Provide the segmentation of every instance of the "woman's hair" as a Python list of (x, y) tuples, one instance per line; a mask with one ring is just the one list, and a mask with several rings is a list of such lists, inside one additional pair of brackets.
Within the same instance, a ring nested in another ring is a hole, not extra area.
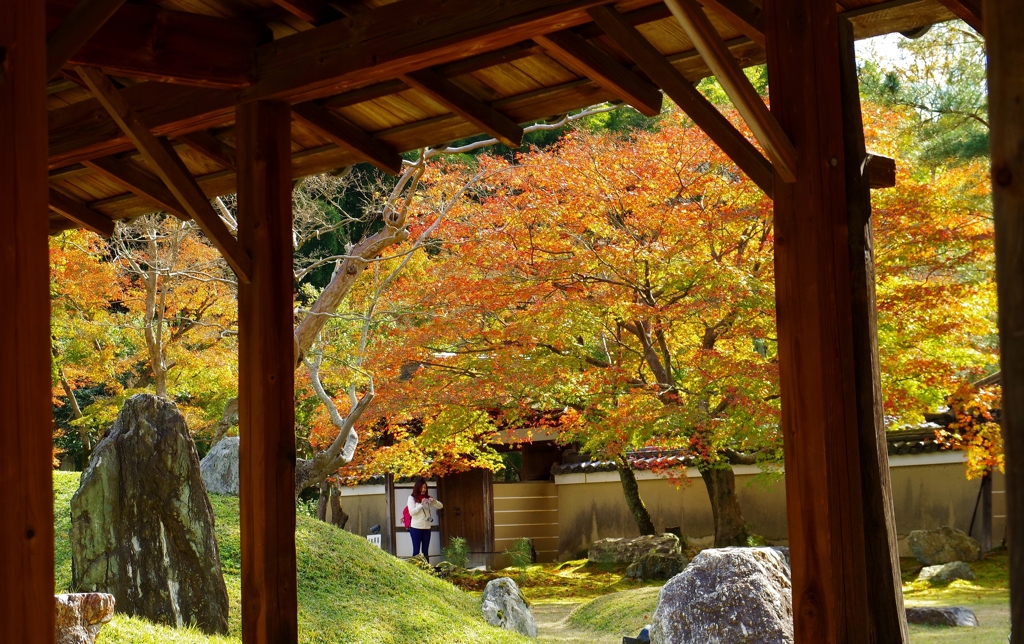
[(418, 502), (428, 495), (427, 481), (423, 477), (419, 477), (415, 482), (412, 494), (414, 500)]

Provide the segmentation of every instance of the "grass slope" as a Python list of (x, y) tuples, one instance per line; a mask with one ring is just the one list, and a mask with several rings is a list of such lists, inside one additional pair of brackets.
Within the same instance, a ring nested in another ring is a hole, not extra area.
[[(529, 641), (515, 634), (487, 626), (480, 615), (479, 600), (441, 580), (434, 578), (368, 544), (365, 540), (308, 517), (299, 516), (296, 533), (298, 562), (299, 642), (312, 643), (452, 644), (486, 642), (501, 644), (520, 644)], [(230, 637), (214, 639), (187, 629), (172, 629), (120, 616), (102, 629), (97, 644), (198, 643), (240, 643), (240, 547), (237, 497), (211, 496), (216, 520), (216, 531), (230, 602)], [(78, 473), (54, 473), (56, 518), (57, 590), (65, 590), (70, 583), (69, 502), (78, 482)]]
[(580, 606), (571, 613), (568, 618), (569, 623), (580, 629), (608, 633), (618, 636), (634, 636), (650, 622), (657, 604), (660, 586), (653, 586), (618, 592), (594, 599)]

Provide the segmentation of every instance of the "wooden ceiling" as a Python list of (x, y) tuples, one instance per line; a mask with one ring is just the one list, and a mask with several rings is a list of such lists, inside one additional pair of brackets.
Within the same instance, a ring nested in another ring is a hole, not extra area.
[[(652, 0), (627, 0), (612, 5), (600, 0), (231, 0), (46, 0), (50, 78), (48, 93), (52, 232), (82, 225), (108, 235), (112, 221), (158, 210), (198, 220), (210, 234), (224, 236), (194, 195), (212, 197), (234, 192), (234, 107), (261, 98), (292, 104), (293, 175), (297, 178), (366, 161), (392, 173), (401, 167), (399, 153), (484, 133), (513, 146), (520, 142), (523, 125), (606, 101), (622, 101), (649, 115), (660, 111), (662, 90), (688, 112), (765, 191), (770, 191), (771, 165), (693, 90), (693, 82), (712, 74), (712, 69), (665, 3)], [(840, 0), (836, 9), (851, 20), (857, 38), (915, 30), (956, 16), (945, 4), (961, 7), (965, 3), (934, 0)], [(765, 61), (758, 0), (700, 0), (713, 31), (706, 35), (742, 67)], [(785, 163), (785, 149), (775, 150), (758, 136), (772, 163)]]

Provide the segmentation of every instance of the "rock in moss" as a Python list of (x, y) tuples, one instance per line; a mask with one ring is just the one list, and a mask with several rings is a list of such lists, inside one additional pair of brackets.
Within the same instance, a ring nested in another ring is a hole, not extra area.
[(64, 594), (55, 596), (56, 612), (55, 616), (56, 626), (56, 644), (93, 644), (103, 624), (109, 622), (114, 614), (115, 600), (112, 595), (101, 593), (78, 593), (74, 594)]
[(912, 624), (947, 627), (978, 627), (976, 615), (970, 610), (964, 607), (918, 607), (905, 609), (908, 623)]
[(939, 565), (924, 567), (918, 575), (918, 581), (927, 581), (931, 583), (947, 583), (958, 579), (969, 580), (975, 580), (975, 575), (973, 571), (967, 563), (960, 561)]
[(641, 556), (628, 567), (626, 574), (627, 578), (646, 580), (652, 580), (656, 579), (667, 580), (682, 572), (688, 561), (681, 555), (673, 555), (654, 553), (648, 553)]
[(531, 610), (525, 598), (515, 582), (512, 578), (505, 577), (491, 580), (485, 588), (482, 600), (482, 610), (485, 620), (490, 625), (514, 631), (529, 637), (537, 637), (537, 626)]
[(239, 437), (228, 437), (223, 439), (214, 446), (201, 461), (200, 466), (204, 483), (209, 493), (237, 496), (239, 495)]
[(600, 540), (593, 543), (588, 551), (587, 557), (589, 561), (597, 563), (624, 564), (631, 564), (643, 555), (651, 553), (673, 556), (681, 556), (681, 543), (679, 537), (670, 533), (659, 535), (646, 535), (634, 538), (609, 538)]
[(947, 526), (932, 530), (917, 530), (910, 532), (907, 538), (908, 545), (919, 562), (926, 566), (942, 564), (959, 561), (970, 562), (979, 560), (981, 555), (980, 543), (960, 530)]
[(211, 505), (201, 476), (198, 455), (183, 417), (173, 403), (151, 395), (139, 394), (129, 399), (105, 438), (97, 446), (71, 503), (72, 586), (80, 591), (112, 593), (120, 612), (178, 628), (193, 623), (206, 633), (226, 633), (228, 629), (228, 598), (221, 570)]

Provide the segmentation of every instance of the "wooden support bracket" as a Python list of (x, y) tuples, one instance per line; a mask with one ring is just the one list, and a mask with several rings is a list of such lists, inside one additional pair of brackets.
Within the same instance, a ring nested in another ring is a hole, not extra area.
[(959, 18), (965, 22), (979, 33), (984, 35), (984, 30), (982, 5), (980, 0), (940, 0), (940, 2)]
[(549, 55), (568, 67), (589, 78), (617, 96), (646, 116), (657, 116), (661, 110), (663, 98), (658, 89), (626, 68), (613, 58), (570, 30), (566, 30), (542, 36), (538, 36), (533, 39), (546, 50)]
[(643, 72), (662, 88), (667, 95), (770, 197), (772, 193), (773, 173), (770, 162), (714, 107), (627, 19), (610, 5), (603, 5), (589, 10), (589, 14), (602, 29), (639, 67)]
[(788, 183), (795, 181), (796, 150), (752, 85), (699, 4), (694, 0), (664, 0), (708, 66), (712, 71), (737, 109), (744, 118), (757, 140), (765, 150), (782, 180)]
[(114, 223), (111, 219), (80, 202), (51, 187), (49, 191), (49, 205), (53, 210), (89, 230), (106, 238), (112, 237), (114, 230)]
[(71, 58), (117, 11), (124, 4), (124, 0), (81, 0), (50, 35), (47, 40), (47, 79), (53, 78), (57, 73)]
[(296, 118), (342, 148), (352, 152), (386, 173), (394, 175), (400, 172), (402, 165), (402, 158), (394, 148), (372, 137), (368, 133), (326, 108), (313, 102), (308, 102), (292, 106), (292, 114)]
[(160, 177), (177, 200), (219, 250), (242, 282), (248, 283), (251, 276), (251, 259), (217, 214), (194, 178), (166, 139), (157, 139), (118, 92), (109, 79), (98, 68), (76, 67), (76, 71), (110, 115)]
[(432, 69), (424, 69), (419, 71), (412, 72), (399, 76), (405, 83), (427, 94), (433, 99), (451, 111), (477, 126), (509, 147), (518, 148), (521, 144), (524, 130), (513, 121)]
[(83, 162), (84, 166), (122, 186), (131, 192), (147, 200), (157, 207), (183, 220), (188, 220), (189, 216), (184, 208), (161, 181), (132, 160), (126, 159), (122, 160), (112, 156), (107, 156)]

